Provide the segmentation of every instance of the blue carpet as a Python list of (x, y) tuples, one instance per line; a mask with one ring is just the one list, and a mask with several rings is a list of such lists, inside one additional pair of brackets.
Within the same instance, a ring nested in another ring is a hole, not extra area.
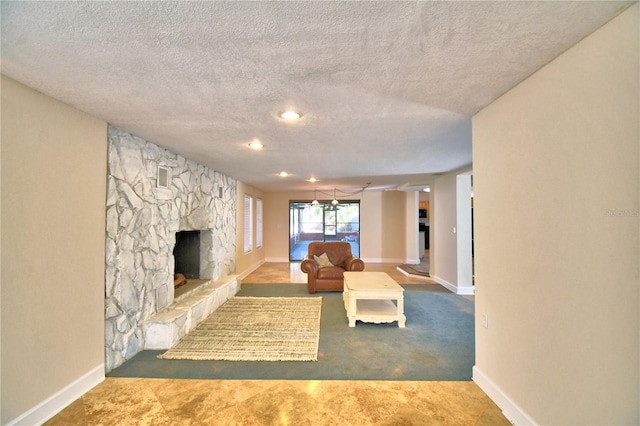
[[(470, 381), (475, 360), (474, 321), (474, 305), (470, 300), (452, 293), (438, 285), (428, 284), (404, 285), (406, 329), (399, 329), (396, 322), (389, 324), (367, 324), (358, 321), (355, 328), (349, 328), (341, 292), (322, 292), (315, 295), (323, 297), (318, 362), (302, 362), (290, 361), (268, 362), (167, 360), (156, 359), (163, 351), (143, 351), (106, 376), (113, 377), (182, 378), (207, 379), (276, 379), (299, 380), (406, 380), (429, 381)], [(308, 296), (306, 284), (243, 284), (238, 296)]]

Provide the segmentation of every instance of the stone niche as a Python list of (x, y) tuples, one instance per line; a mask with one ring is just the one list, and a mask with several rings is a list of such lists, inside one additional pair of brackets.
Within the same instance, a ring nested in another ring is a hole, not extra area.
[[(235, 273), (235, 249), (236, 181), (222, 174), (109, 125), (108, 134), (108, 176), (106, 210), (105, 340), (106, 372), (110, 371), (145, 348), (143, 322), (174, 303), (174, 263), (173, 253), (177, 231), (199, 230), (203, 243), (200, 248), (201, 278), (220, 280)], [(169, 172), (164, 187), (158, 187), (158, 166)]]

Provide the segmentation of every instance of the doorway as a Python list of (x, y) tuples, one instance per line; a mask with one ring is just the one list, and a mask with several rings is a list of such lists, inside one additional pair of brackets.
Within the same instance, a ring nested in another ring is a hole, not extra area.
[(316, 241), (320, 242), (333, 241), (344, 241), (350, 243), (352, 252), (358, 258), (360, 254), (360, 201), (343, 201), (335, 205), (328, 201), (321, 201), (316, 205), (311, 204), (311, 201), (290, 201), (290, 217), (289, 232), (290, 236), (289, 251), (289, 261), (302, 261), (307, 254), (309, 243)]

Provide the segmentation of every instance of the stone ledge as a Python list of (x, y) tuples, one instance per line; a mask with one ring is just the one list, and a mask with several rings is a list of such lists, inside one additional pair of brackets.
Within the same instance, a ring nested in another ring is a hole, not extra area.
[(237, 275), (229, 275), (217, 281), (211, 281), (199, 287), (187, 296), (174, 303), (164, 310), (155, 314), (143, 322), (142, 327), (144, 338), (144, 350), (168, 349), (175, 345), (182, 338), (230, 298), (234, 296), (240, 289), (240, 282)]

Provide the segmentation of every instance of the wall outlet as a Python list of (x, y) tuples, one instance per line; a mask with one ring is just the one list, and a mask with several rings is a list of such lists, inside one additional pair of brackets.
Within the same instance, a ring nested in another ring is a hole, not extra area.
[(482, 326), (486, 329), (488, 329), (488, 315), (486, 314), (484, 314), (482, 318)]

